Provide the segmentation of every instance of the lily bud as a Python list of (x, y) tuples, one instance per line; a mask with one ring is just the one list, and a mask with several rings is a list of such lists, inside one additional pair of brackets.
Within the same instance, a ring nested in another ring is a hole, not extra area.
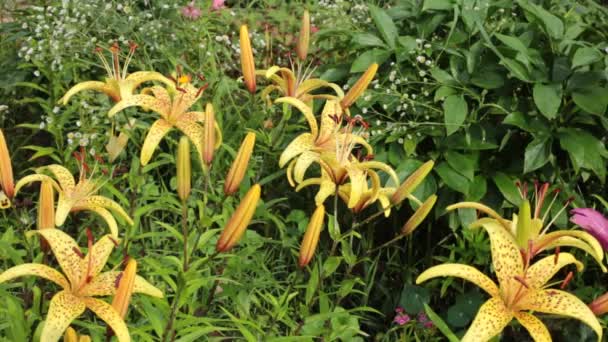
[(85, 335), (81, 335), (80, 337), (79, 335), (79, 338), (78, 342), (90, 342), (92, 341), (90, 337), (91, 336)]
[(188, 199), (191, 189), (191, 169), (190, 148), (190, 144), (187, 137), (182, 136), (180, 140), (177, 155), (177, 189), (178, 195), (182, 202), (184, 202)]
[(431, 195), (414, 213), (408, 220), (402, 228), (400, 233), (403, 235), (408, 235), (412, 233), (423, 221), (427, 216), (435, 204), (437, 199), (437, 195)]
[(300, 249), (299, 260), (299, 266), (303, 268), (311, 261), (317, 246), (324, 221), (325, 209), (323, 205), (319, 205), (315, 210), (309, 222), (304, 236), (302, 242)]
[(255, 144), (256, 134), (251, 132), (247, 134), (242, 143), (227, 175), (225, 180), (224, 191), (226, 195), (230, 195), (236, 192), (245, 174)]
[[(40, 187), (40, 192), (37, 211), (37, 223), (38, 229), (42, 229), (55, 228), (55, 220), (54, 197), (54, 190), (53, 186), (51, 182), (47, 180), (42, 180)], [(41, 248), (45, 253), (49, 251), (50, 246), (49, 246), (47, 241), (43, 238), (40, 240)]]
[(79, 342), (78, 335), (76, 331), (71, 327), (68, 327), (65, 331), (63, 338), (63, 341), (66, 342)]
[(211, 103), (207, 103), (205, 111), (204, 122), (203, 145), (203, 160), (208, 167), (213, 160), (216, 142), (215, 129), (215, 120), (214, 111), (213, 107)]
[(250, 189), (241, 201), (241, 202), (225, 226), (223, 231), (217, 243), (216, 248), (217, 252), (225, 252), (231, 249), (240, 239), (244, 233), (252, 218), (261, 194), (261, 188), (259, 184), (255, 184)]
[(12, 199), (14, 195), (14, 184), (13, 173), (9, 151), (6, 142), (4, 135), (2, 130), (0, 128), (0, 184), (1, 188), (9, 199)]
[(255, 66), (253, 56), (253, 54), (249, 37), (248, 30), (246, 25), (242, 25), (240, 29), (240, 34), (241, 64), (244, 82), (249, 92), (253, 94), (256, 90)]
[(130, 258), (124, 270), (121, 274), (118, 280), (117, 289), (114, 297), (112, 302), (112, 306), (120, 316), (124, 319), (127, 313), (132, 293), (133, 293), (136, 274), (137, 268), (137, 264), (136, 259)]
[(608, 311), (608, 292), (607, 292), (602, 295), (594, 300), (593, 302), (588, 305), (592, 312), (597, 316), (601, 316), (607, 313)]
[(523, 200), (521, 204), (519, 209), (517, 223), (516, 240), (519, 247), (523, 248), (527, 247), (529, 239), (532, 238), (532, 227), (531, 208), (529, 200)]
[(306, 60), (309, 45), (310, 35), (310, 22), (309, 11), (305, 10), (302, 17), (301, 25), (298, 42), (297, 43), (296, 51), (298, 58), (302, 61)]
[(420, 184), (425, 178), (432, 169), (434, 165), (434, 161), (429, 160), (412, 173), (398, 188), (391, 197), (391, 201), (393, 204), (397, 204), (401, 202), (407, 198)]
[(378, 68), (378, 64), (373, 62), (364, 73), (350, 89), (341, 101), (340, 104), (345, 109), (351, 106), (357, 99), (367, 88), (369, 84), (373, 79)]

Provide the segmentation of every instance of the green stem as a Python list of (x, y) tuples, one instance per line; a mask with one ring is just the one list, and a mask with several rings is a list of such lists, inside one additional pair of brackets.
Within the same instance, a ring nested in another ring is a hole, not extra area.
[(182, 226), (183, 242), (183, 271), (184, 273), (188, 271), (189, 264), (188, 259), (188, 224), (187, 220), (188, 216), (188, 207), (186, 201), (182, 201), (182, 218), (181, 222)]

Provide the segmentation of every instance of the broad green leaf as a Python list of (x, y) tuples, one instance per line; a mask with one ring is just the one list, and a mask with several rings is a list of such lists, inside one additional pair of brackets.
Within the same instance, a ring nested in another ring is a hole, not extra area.
[(602, 54), (596, 48), (588, 47), (582, 47), (578, 48), (573, 57), (572, 62), (572, 69), (582, 66), (588, 65), (594, 63), (598, 61), (602, 58)]
[(570, 158), (574, 168), (578, 172), (580, 168), (584, 168), (593, 171), (603, 183), (606, 172), (606, 166), (605, 161), (606, 149), (602, 141), (583, 129), (564, 128), (559, 131), (560, 146), (569, 153)]
[(521, 201), (521, 196), (517, 188), (516, 184), (516, 180), (510, 177), (503, 173), (499, 172), (493, 178), (494, 182), (505, 199), (509, 202), (515, 206), (519, 206)]
[(572, 97), (576, 105), (578, 106), (587, 112), (599, 115), (603, 115), (606, 111), (608, 104), (608, 88), (599, 86), (593, 87), (594, 86), (586, 88), (577, 90), (572, 93)]
[(473, 181), (475, 168), (475, 158), (469, 155), (465, 155), (454, 151), (447, 151), (446, 154), (446, 159), (449, 165), (455, 170), (459, 173), (464, 176), (471, 181)]
[(470, 81), (473, 84), (479, 87), (486, 89), (496, 89), (502, 87), (504, 84), (504, 79), (503, 75), (497, 72), (489, 70), (485, 70), (481, 69), (473, 75)]
[(458, 83), (454, 80), (454, 79), (448, 72), (437, 67), (433, 67), (430, 71), (431, 72), (431, 76), (439, 82), (443, 84), (454, 85)]
[(364, 72), (371, 64), (376, 63), (380, 65), (386, 61), (390, 56), (391, 52), (386, 50), (380, 49), (373, 49), (363, 53), (356, 58), (351, 67), (350, 72), (353, 73)]
[(468, 113), (468, 107), (466, 102), (462, 96), (450, 95), (445, 100), (443, 104), (444, 116), (444, 122), (446, 126), (446, 131), (448, 136), (454, 133), (461, 127), (465, 120)]
[(396, 26), (391, 17), (382, 9), (374, 5), (369, 5), (370, 14), (375, 25), (378, 30), (386, 43), (393, 50), (395, 47), (396, 40), (398, 36), (398, 31)]
[(337, 256), (333, 256), (326, 259), (323, 265), (323, 277), (326, 278), (332, 275), (335, 271), (340, 265), (342, 258)]
[(545, 165), (548, 162), (551, 155), (551, 145), (552, 139), (548, 136), (543, 136), (534, 139), (533, 141), (529, 143), (525, 150), (524, 163), (524, 168), (523, 172), (527, 173), (538, 169)]
[(366, 32), (362, 33), (358, 33), (353, 36), (352, 41), (355, 44), (364, 47), (381, 47), (385, 48), (386, 44), (380, 38), (373, 34), (371, 33)]
[(533, 98), (535, 103), (537, 107), (543, 115), (549, 119), (554, 119), (557, 115), (561, 102), (563, 93), (561, 85), (557, 83), (553, 84), (547, 84), (535, 83), (533, 90)]
[(550, 37), (557, 39), (562, 39), (564, 32), (564, 26), (562, 22), (559, 18), (548, 11), (542, 7), (531, 2), (527, 0), (517, 0), (518, 4), (527, 11), (537, 18), (543, 25), (547, 32)]
[(504, 65), (515, 77), (525, 82), (531, 83), (532, 81), (530, 76), (526, 68), (519, 62), (515, 60), (508, 58), (501, 58), (500, 64)]
[(424, 305), (430, 303), (430, 295), (429, 290), (423, 287), (409, 284), (405, 284), (402, 289), (400, 297), (399, 304), (408, 314), (416, 314), (420, 312), (424, 309)]
[(434, 168), (434, 169), (446, 185), (450, 188), (466, 195), (469, 193), (469, 189), (470, 183), (468, 179), (462, 175), (452, 168), (448, 163), (442, 162)]
[(452, 9), (454, 5), (454, 1), (450, 0), (424, 0), (423, 8), (422, 9), (423, 11), (430, 10), (448, 10)]

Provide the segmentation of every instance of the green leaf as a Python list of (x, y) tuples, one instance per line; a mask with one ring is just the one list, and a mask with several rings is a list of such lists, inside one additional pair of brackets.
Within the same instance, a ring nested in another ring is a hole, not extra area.
[(323, 277), (326, 278), (332, 275), (339, 266), (340, 266), (342, 259), (341, 257), (333, 256), (328, 258), (327, 259), (323, 265)]
[(374, 5), (369, 5), (370, 14), (374, 22), (376, 27), (380, 33), (384, 40), (391, 49), (394, 49), (395, 47), (396, 40), (398, 36), (398, 32), (397, 28), (395, 24), (389, 15), (382, 9)]
[(531, 83), (532, 81), (530, 76), (526, 68), (519, 62), (515, 60), (508, 58), (501, 58), (500, 64), (504, 65), (515, 77), (525, 82)]
[(493, 178), (494, 182), (501, 193), (506, 200), (515, 206), (519, 206), (521, 202), (521, 196), (517, 188), (516, 184), (516, 180), (510, 177), (503, 173), (499, 172)]
[(442, 84), (454, 85), (458, 83), (454, 80), (454, 79), (448, 72), (437, 67), (433, 67), (430, 71), (432, 77)]
[(533, 90), (533, 98), (535, 103), (537, 107), (543, 115), (549, 119), (553, 119), (556, 117), (561, 103), (563, 90), (562, 89), (561, 84), (556, 83), (554, 84), (547, 84), (535, 83)]
[(448, 163), (452, 168), (465, 177), (469, 180), (473, 182), (475, 167), (475, 158), (469, 155), (465, 155), (454, 151), (447, 151), (446, 154), (446, 159)]
[(469, 193), (469, 189), (470, 183), (468, 179), (457, 172), (447, 163), (443, 162), (433, 168), (438, 174), (445, 184), (450, 188), (466, 195)]
[(426, 313), (429, 318), (433, 323), (445, 336), (450, 342), (459, 342), (460, 340), (449, 328), (447, 324), (432, 310), (428, 304), (424, 304), (424, 309)]
[(350, 70), (351, 73), (357, 73), (365, 71), (371, 64), (376, 63), (380, 65), (386, 61), (390, 56), (391, 52), (386, 50), (380, 49), (374, 49), (367, 51), (357, 57), (353, 63)]
[(470, 82), (475, 85), (482, 88), (487, 89), (496, 89), (502, 87), (504, 84), (504, 79), (503, 75), (497, 72), (488, 70), (479, 70), (479, 72), (475, 73), (471, 79)]
[(541, 136), (543, 137), (536, 138), (527, 146), (525, 150), (524, 163), (524, 168), (523, 172), (526, 173), (539, 169), (547, 163), (551, 154), (551, 145), (552, 139), (548, 136)]
[(598, 61), (602, 58), (602, 54), (600, 53), (598, 49), (589, 47), (580, 47), (575, 53), (572, 60), (572, 69), (582, 66), (588, 65), (594, 63)]
[(428, 289), (415, 285), (405, 284), (402, 289), (400, 297), (399, 304), (408, 314), (417, 314), (424, 309), (424, 305), (430, 302), (430, 294)]
[(416, 49), (418, 44), (417, 43), (415, 38), (411, 36), (401, 36), (399, 37), (398, 38), (398, 43), (406, 50), (404, 51), (408, 53)]
[(380, 47), (385, 48), (386, 44), (378, 37), (371, 33), (365, 32), (363, 33), (358, 33), (353, 36), (352, 41), (355, 44), (364, 47)]
[(305, 302), (308, 306), (311, 303), (314, 296), (317, 291), (317, 289), (319, 282), (319, 270), (318, 263), (315, 263), (314, 267), (311, 273), (310, 274), (310, 278), (306, 288), (305, 298)]
[(570, 158), (574, 168), (578, 172), (580, 168), (584, 168), (593, 171), (603, 183), (605, 177), (606, 171), (605, 159), (606, 151), (604, 144), (597, 138), (585, 130), (572, 128), (564, 128), (559, 131), (560, 146), (569, 153)]
[(587, 112), (599, 115), (603, 115), (606, 111), (608, 104), (608, 88), (602, 87), (596, 86), (598, 87), (591, 87), (577, 90), (572, 93), (572, 97), (575, 104)]
[(446, 98), (443, 104), (444, 116), (444, 120), (446, 127), (446, 131), (448, 136), (454, 133), (461, 127), (465, 120), (468, 112), (468, 107), (466, 102), (462, 96), (451, 95)]
[(518, 4), (523, 8), (530, 13), (540, 21), (543, 25), (547, 32), (550, 37), (557, 39), (562, 39), (564, 32), (564, 26), (561, 20), (556, 16), (552, 14), (548, 11), (542, 7), (531, 2), (527, 0), (517, 0)]
[(423, 6), (422, 10), (424, 11), (429, 10), (449, 10), (453, 8), (454, 4), (455, 3), (451, 0), (425, 0)]

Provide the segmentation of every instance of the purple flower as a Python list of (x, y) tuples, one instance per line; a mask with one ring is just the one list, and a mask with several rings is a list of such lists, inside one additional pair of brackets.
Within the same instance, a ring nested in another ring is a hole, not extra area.
[(214, 10), (219, 10), (225, 7), (224, 2), (225, 4), (225, 0), (213, 0), (211, 9)]
[(424, 324), (425, 323), (429, 322), (429, 319), (425, 312), (420, 312), (418, 315), (417, 319), (419, 322)]
[(398, 313), (395, 317), (393, 322), (401, 326), (407, 323), (411, 320), (410, 316), (406, 314)]
[(195, 1), (193, 0), (188, 5), (184, 6), (181, 10), (182, 15), (187, 18), (192, 20), (196, 20), (200, 17), (202, 13), (201, 9), (195, 6)]
[(608, 251), (608, 220), (599, 212), (591, 208), (578, 208), (570, 211), (571, 216), (570, 221), (573, 223), (578, 225), (585, 230), (599, 241), (603, 248), (603, 249)]

